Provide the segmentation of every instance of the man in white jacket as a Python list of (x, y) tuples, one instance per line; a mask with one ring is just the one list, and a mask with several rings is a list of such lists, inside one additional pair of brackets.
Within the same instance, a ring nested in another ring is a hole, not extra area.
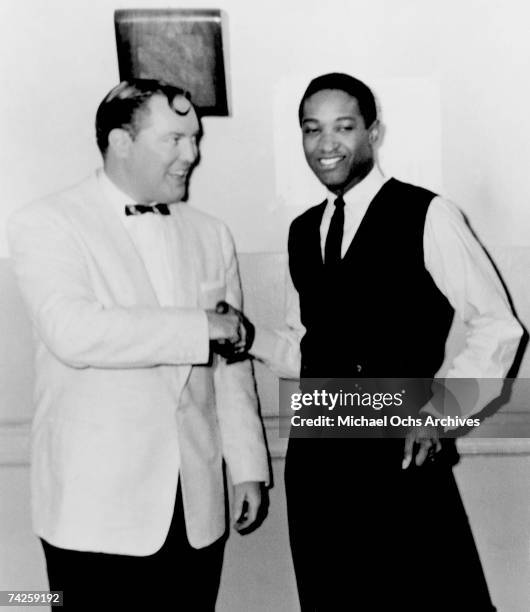
[(77, 186), (16, 211), (7, 227), (16, 273), (36, 334), (36, 409), (32, 441), (32, 496), (34, 529), (43, 542), (51, 590), (63, 590), (66, 608), (77, 609), (93, 601), (93, 608), (142, 599), (147, 606), (173, 601), (187, 609), (213, 610), (220, 579), (226, 527), (223, 465), (225, 461), (234, 487), (232, 517), (239, 531), (251, 529), (260, 513), (261, 484), (269, 480), (268, 462), (250, 362), (244, 360), (229, 364), (221, 355), (224, 342), (241, 343), (238, 317), (215, 311), (223, 300), (239, 309), (242, 295), (231, 234), (221, 222), (183, 203), (191, 171), (197, 159), (200, 124), (186, 92), (151, 79), (119, 83), (103, 100), (96, 115), (97, 142), (103, 156), (104, 166)]

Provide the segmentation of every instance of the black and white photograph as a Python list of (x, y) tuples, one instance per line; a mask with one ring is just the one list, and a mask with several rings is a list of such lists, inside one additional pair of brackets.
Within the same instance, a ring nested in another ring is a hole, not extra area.
[(0, 111), (0, 473), (0, 607), (78, 610), (163, 610), (179, 612), (528, 612), (530, 606), (530, 151), (529, 6), (522, 0), (283, 1), (221, 0), (217, 3), (95, 0), (4, 0), (1, 5), (0, 73), (4, 87)]

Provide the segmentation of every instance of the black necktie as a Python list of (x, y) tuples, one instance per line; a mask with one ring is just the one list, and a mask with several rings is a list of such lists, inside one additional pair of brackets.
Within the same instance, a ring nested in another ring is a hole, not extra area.
[(140, 215), (146, 213), (151, 213), (163, 215), (170, 215), (169, 205), (162, 203), (160, 204), (156, 204), (152, 206), (148, 205), (143, 205), (139, 204), (135, 205), (125, 205), (125, 212), (126, 216), (136, 215)]
[(345, 203), (341, 195), (334, 201), (335, 210), (332, 216), (325, 243), (324, 260), (326, 266), (334, 266), (341, 262), (341, 254), (343, 234), (344, 218), (344, 209)]

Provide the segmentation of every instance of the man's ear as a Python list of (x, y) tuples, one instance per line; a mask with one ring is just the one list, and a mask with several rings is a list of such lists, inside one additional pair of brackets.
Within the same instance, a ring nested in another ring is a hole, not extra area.
[(378, 119), (376, 119), (372, 124), (369, 129), (369, 140), (372, 145), (374, 145), (379, 141), (381, 127)]
[(126, 158), (129, 154), (130, 149), (132, 145), (132, 138), (127, 130), (120, 128), (116, 128), (110, 131), (108, 138), (109, 147), (118, 158)]

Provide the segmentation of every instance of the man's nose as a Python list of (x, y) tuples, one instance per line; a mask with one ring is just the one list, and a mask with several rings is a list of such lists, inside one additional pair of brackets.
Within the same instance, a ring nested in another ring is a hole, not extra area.
[(322, 152), (331, 152), (335, 150), (338, 144), (336, 139), (333, 133), (322, 132), (319, 142), (319, 147)]
[(181, 160), (188, 162), (190, 164), (194, 163), (197, 158), (198, 153), (198, 149), (197, 145), (193, 139), (185, 139), (181, 140), (180, 156)]

